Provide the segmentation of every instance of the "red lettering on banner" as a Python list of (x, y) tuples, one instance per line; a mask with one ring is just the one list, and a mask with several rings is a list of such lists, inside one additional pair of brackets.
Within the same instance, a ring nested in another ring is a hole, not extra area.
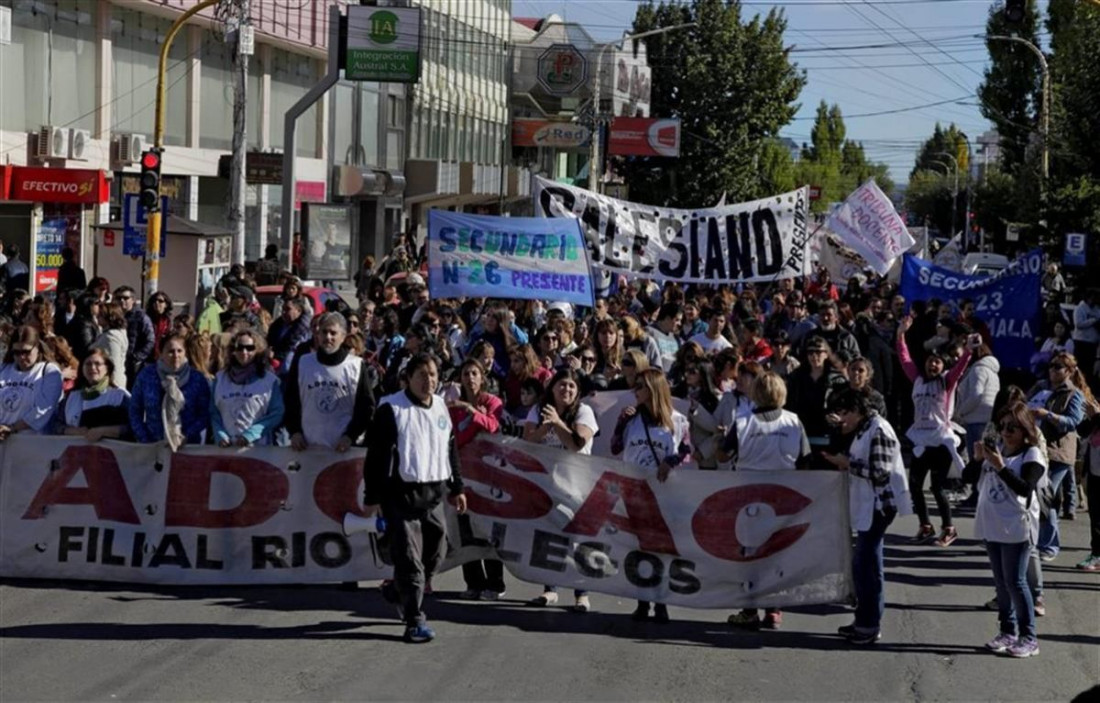
[(746, 562), (764, 558), (786, 549), (798, 540), (810, 528), (807, 522), (778, 529), (759, 547), (751, 549), (739, 543), (736, 533), (737, 521), (743, 509), (751, 504), (763, 504), (771, 507), (777, 516), (795, 515), (810, 505), (813, 501), (793, 489), (774, 484), (756, 484), (725, 489), (712, 494), (700, 504), (692, 519), (692, 531), (699, 546), (712, 556), (734, 562)]
[(316, 477), (313, 487), (313, 498), (316, 505), (321, 512), (339, 524), (342, 524), (345, 513), (352, 513), (361, 517), (366, 517), (358, 498), (361, 493), (363, 463), (361, 459), (348, 459), (325, 467)]
[[(264, 461), (236, 455), (222, 456), (175, 454), (172, 458), (167, 491), (165, 515), (165, 527), (197, 527), (201, 528), (248, 527), (263, 523), (277, 513), (289, 494), (289, 479), (280, 469)], [(233, 508), (214, 510), (209, 508), (212, 476), (216, 472), (230, 474), (240, 479), (245, 486), (245, 496), (241, 503)]]
[(460, 454), (463, 478), (469, 481), (479, 483), (500, 491), (501, 499), (483, 496), (473, 491), (466, 491), (468, 509), (472, 512), (481, 515), (506, 519), (538, 519), (549, 513), (553, 504), (552, 499), (537, 484), (522, 477), (508, 472), (490, 461), (503, 460), (522, 472), (547, 474), (546, 469), (541, 463), (526, 453), (485, 440), (478, 439), (465, 446)]
[[(635, 535), (643, 551), (679, 555), (674, 540), (661, 512), (653, 492), (647, 481), (628, 477), (606, 471), (600, 477), (584, 503), (564, 531), (582, 535), (595, 536), (608, 523), (620, 530)], [(612, 512), (621, 501), (625, 510), (625, 517)]]
[[(140, 520), (133, 505), (114, 453), (104, 446), (68, 446), (59, 458), (57, 470), (52, 470), (42, 483), (22, 519), (41, 519), (49, 505), (91, 505), (98, 519), (130, 524), (140, 524)], [(73, 487), (69, 485), (77, 472), (83, 472), (87, 487)]]

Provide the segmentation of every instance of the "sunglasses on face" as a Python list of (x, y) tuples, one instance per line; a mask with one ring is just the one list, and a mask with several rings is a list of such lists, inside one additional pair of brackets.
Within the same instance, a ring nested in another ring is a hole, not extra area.
[(585, 363), (596, 363), (597, 359), (595, 356), (586, 355), (582, 356), (582, 361)]
[(26, 356), (31, 354), (34, 348), (30, 347), (31, 348), (12, 348), (13, 355), (20, 356)]
[(117, 298), (121, 301), (125, 301), (132, 300), (134, 296), (128, 295), (121, 295)]
[(1058, 364), (1057, 364), (1049, 366), (1050, 370), (1055, 371), (1062, 371), (1067, 369), (1068, 368), (1064, 365)]
[(624, 367), (628, 367), (632, 368), (635, 367), (635, 363), (633, 361), (625, 360), (620, 364)]
[(239, 344), (234, 347), (234, 351), (244, 351), (251, 352), (256, 350), (256, 345), (249, 345)]

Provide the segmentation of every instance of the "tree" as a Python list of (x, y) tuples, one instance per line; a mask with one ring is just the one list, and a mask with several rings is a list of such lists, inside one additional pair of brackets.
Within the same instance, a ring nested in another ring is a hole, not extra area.
[[(921, 147), (916, 158), (914, 167), (910, 175), (922, 170), (933, 170), (941, 163), (948, 163), (953, 170), (957, 163), (960, 173), (961, 182), (965, 177), (961, 175), (967, 172), (969, 164), (967, 136), (952, 123), (945, 131), (937, 121), (933, 134)], [(952, 162), (945, 154), (949, 154), (956, 162)]]
[[(1002, 167), (1012, 175), (1025, 161), (1026, 151), (1037, 122), (1038, 109), (1041, 104), (1041, 70), (1037, 58), (1026, 46), (1001, 40), (986, 40), (991, 61), (978, 92), (982, 115), (995, 124), (1001, 140)], [(987, 36), (1002, 36), (1013, 35), (1040, 46), (1036, 31), (1040, 22), (1035, 0), (1028, 0), (1023, 22), (1009, 23), (1004, 16), (1004, 3), (999, 1), (990, 8), (986, 30)]]
[(797, 181), (795, 171), (795, 166), (788, 148), (779, 141), (774, 139), (766, 142), (763, 146), (760, 161), (761, 178), (765, 181), (770, 193), (780, 193), (792, 191), (800, 185)]
[(917, 170), (911, 177), (905, 195), (905, 205), (912, 215), (943, 233), (953, 232), (951, 202), (955, 176), (932, 170)]
[(811, 130), (811, 144), (803, 147), (801, 160), (796, 169), (797, 180), (801, 183), (817, 186), (821, 189), (821, 198), (812, 204), (813, 212), (825, 212), (831, 203), (843, 200), (862, 183), (873, 177), (884, 192), (891, 193), (894, 185), (888, 176), (888, 167), (884, 164), (868, 163), (863, 145), (846, 139), (846, 128), (839, 105), (828, 106), (823, 100), (817, 108), (815, 122)]
[(787, 22), (780, 9), (742, 23), (740, 3), (723, 0), (694, 0), (684, 3), (642, 4), (635, 13), (634, 33), (693, 21), (695, 26), (645, 39), (652, 72), (651, 107), (654, 115), (677, 117), (683, 122), (680, 158), (627, 158), (617, 168), (630, 187), (633, 201), (689, 207), (715, 203), (725, 192), (729, 201), (744, 201), (775, 193), (767, 169), (780, 166), (777, 155), (769, 146), (800, 108), (796, 101), (805, 83), (805, 74), (791, 62), (783, 37)]

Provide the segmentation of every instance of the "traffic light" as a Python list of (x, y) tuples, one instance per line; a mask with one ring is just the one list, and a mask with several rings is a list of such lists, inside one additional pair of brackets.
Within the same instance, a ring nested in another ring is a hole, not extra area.
[(1024, 21), (1027, 10), (1027, 0), (1006, 0), (1004, 12), (1005, 18), (1009, 23), (1020, 23)]
[(154, 148), (143, 153), (141, 159), (140, 194), (140, 202), (146, 213), (158, 211), (160, 206), (161, 150)]

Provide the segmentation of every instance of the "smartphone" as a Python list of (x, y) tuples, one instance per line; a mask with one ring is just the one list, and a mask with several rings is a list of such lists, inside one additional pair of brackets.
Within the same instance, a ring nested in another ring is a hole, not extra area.
[(983, 439), (982, 443), (985, 449), (995, 451), (997, 451), (997, 443), (995, 438), (987, 437)]

